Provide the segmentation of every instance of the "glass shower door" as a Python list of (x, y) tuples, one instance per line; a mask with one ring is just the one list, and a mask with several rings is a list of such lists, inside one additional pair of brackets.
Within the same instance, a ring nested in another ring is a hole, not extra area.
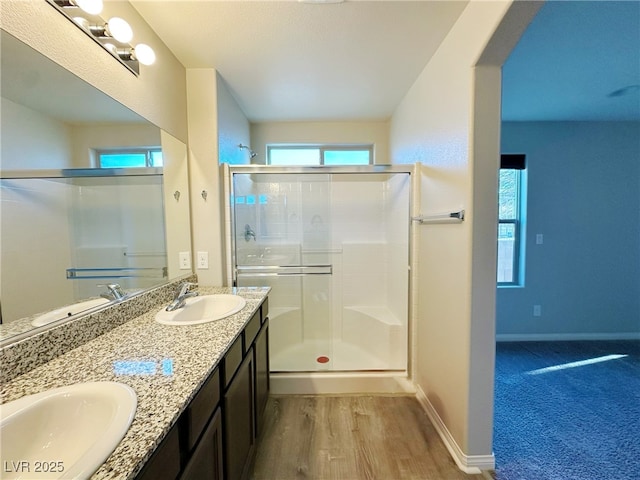
[(332, 353), (332, 304), (331, 211), (329, 202), (331, 185), (330, 175), (288, 173), (278, 174), (233, 173), (233, 195), (235, 275), (237, 286), (270, 286), (270, 359), (272, 371), (311, 371), (331, 369)]

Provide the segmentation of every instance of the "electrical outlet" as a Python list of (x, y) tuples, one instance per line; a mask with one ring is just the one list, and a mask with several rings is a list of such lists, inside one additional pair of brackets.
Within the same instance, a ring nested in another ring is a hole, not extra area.
[(542, 316), (541, 315), (541, 305), (534, 305), (533, 308), (533, 316), (538, 317)]
[(187, 252), (179, 252), (179, 269), (184, 270), (190, 270), (191, 268), (191, 263), (190, 252), (186, 251)]
[(539, 245), (543, 244), (544, 238), (543, 239), (543, 234), (539, 233), (537, 235), (536, 233), (535, 241), (537, 245)]
[(200, 251), (198, 252), (197, 253), (197, 268), (200, 269), (207, 269), (209, 268), (208, 261), (208, 252), (204, 251)]

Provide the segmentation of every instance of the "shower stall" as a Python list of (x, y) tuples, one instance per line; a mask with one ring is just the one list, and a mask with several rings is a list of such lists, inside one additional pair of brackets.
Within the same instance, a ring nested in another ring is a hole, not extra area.
[(236, 286), (268, 286), (272, 288), (269, 299), (270, 330), (269, 334), (271, 371), (275, 374), (298, 372), (406, 372), (408, 364), (409, 254), (411, 167), (391, 166), (344, 167), (281, 167), (253, 166), (226, 166), (228, 193), (230, 281)]
[(2, 266), (2, 318), (5, 323), (99, 296), (108, 291), (104, 284), (118, 283), (124, 290), (136, 290), (150, 287), (168, 279), (163, 200), (163, 174), (160, 168), (138, 169), (80, 169), (4, 171), (0, 180), (0, 205), (2, 236), (0, 259)]

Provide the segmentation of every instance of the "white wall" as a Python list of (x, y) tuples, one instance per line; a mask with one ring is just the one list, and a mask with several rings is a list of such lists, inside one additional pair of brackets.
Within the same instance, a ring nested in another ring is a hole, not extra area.
[[(207, 251), (209, 256), (209, 269), (196, 269), (200, 284), (218, 286), (225, 284), (226, 259), (224, 233), (225, 222), (221, 162), (243, 163), (242, 158), (249, 159), (246, 150), (240, 150), (237, 144), (249, 144), (249, 123), (220, 75), (213, 69), (187, 69), (189, 140), (190, 162), (189, 167), (192, 215), (193, 247), (194, 256), (199, 251)], [(207, 192), (206, 201), (202, 196), (203, 191)]]
[(217, 78), (217, 103), (219, 158), (219, 163), (240, 164), (250, 164), (250, 153), (245, 149), (239, 149), (238, 144), (250, 146), (250, 127), (249, 122), (231, 92), (223, 78), (218, 73)]
[[(577, 339), (640, 338), (640, 208), (640, 122), (505, 122), (502, 127), (502, 152), (507, 153), (525, 153), (527, 157), (527, 192), (525, 280), (522, 288), (499, 288), (497, 296), (497, 339)], [(542, 317), (533, 317), (533, 304), (542, 306)], [(535, 244), (535, 235), (543, 233), (543, 245)]]
[[(418, 225), (418, 284), (414, 307), (417, 311), (418, 325), (414, 340), (417, 361), (414, 376), (424, 400), (460, 466), (490, 468), (493, 464), (492, 443), (494, 336), (496, 186), (499, 146), (500, 65), (537, 9), (522, 2), (500, 1), (492, 2), (473, 1), (469, 3), (440, 47), (396, 110), (391, 122), (391, 156), (393, 163), (423, 162), (421, 185), (422, 201), (420, 206), (423, 214), (446, 212), (463, 208), (467, 209), (467, 219), (461, 224)], [(492, 50), (485, 61), (489, 66), (475, 67), (488, 45)], [(506, 18), (512, 23), (505, 29), (501, 24)]]
[(266, 145), (272, 143), (329, 144), (374, 144), (374, 164), (389, 164), (389, 123), (385, 121), (374, 121), (372, 122), (267, 122), (251, 124), (251, 145), (254, 151), (258, 154), (252, 163), (266, 164)]
[[(218, 158), (217, 72), (213, 69), (188, 69), (187, 74), (187, 91), (189, 134), (189, 171), (191, 203), (193, 252), (203, 251), (208, 252), (209, 268), (197, 270), (198, 280), (201, 285), (219, 286), (224, 284), (225, 260), (224, 247), (224, 225), (221, 175)], [(206, 200), (203, 196), (202, 192), (206, 192)]]
[(180, 269), (179, 260), (179, 252), (191, 251), (191, 227), (188, 166), (188, 154), (186, 145), (163, 130), (160, 135), (163, 153), (163, 186), (165, 218), (170, 219), (172, 223), (165, 225), (165, 231), (167, 254), (168, 278), (173, 279), (188, 272)]
[(71, 158), (72, 146), (72, 130), (69, 125), (5, 98), (0, 98), (2, 126), (2, 138), (0, 154), (0, 169), (5, 170), (67, 168), (72, 166)]
[(93, 149), (131, 147), (161, 147), (160, 130), (152, 124), (82, 125), (72, 125), (51, 117), (5, 98), (1, 98), (2, 137), (0, 167), (4, 170), (27, 169), (88, 168), (97, 166), (93, 153)]

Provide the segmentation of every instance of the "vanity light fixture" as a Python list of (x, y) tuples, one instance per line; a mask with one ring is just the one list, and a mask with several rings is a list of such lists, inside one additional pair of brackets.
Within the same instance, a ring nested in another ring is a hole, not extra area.
[(85, 17), (73, 17), (73, 21), (80, 26), (90, 32), (96, 37), (101, 38), (112, 38), (121, 43), (129, 43), (133, 37), (133, 31), (126, 21), (118, 17), (111, 18), (108, 22), (100, 24), (91, 24)]
[(103, 5), (103, 0), (47, 0), (48, 3), (54, 7), (106, 50), (123, 65), (136, 75), (139, 75), (139, 64), (150, 65), (154, 63), (156, 58), (155, 53), (149, 45), (142, 43), (132, 46), (130, 43), (134, 36), (131, 26), (123, 19), (119, 17), (113, 17), (106, 21), (99, 15), (102, 11)]
[(127, 49), (116, 49), (116, 52), (121, 59), (128, 61), (136, 60), (140, 63), (144, 65), (152, 65), (155, 61), (155, 54), (152, 48), (145, 44), (137, 44), (135, 47)]
[(103, 8), (103, 0), (56, 0), (57, 5), (62, 8), (69, 8), (78, 7), (85, 12), (91, 15), (97, 15), (101, 13)]

